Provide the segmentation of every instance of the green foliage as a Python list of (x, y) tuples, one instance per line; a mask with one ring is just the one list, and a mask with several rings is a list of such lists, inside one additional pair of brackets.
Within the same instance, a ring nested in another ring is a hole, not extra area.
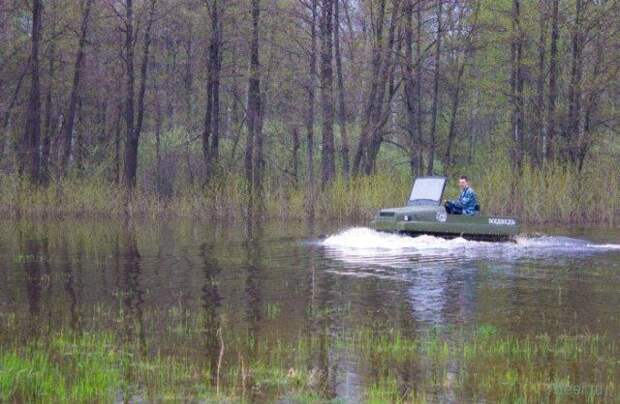
[(61, 397), (65, 395), (64, 382), (63, 378), (58, 369), (50, 363), (50, 359), (46, 352), (33, 352), (24, 357), (14, 352), (3, 352), (0, 356), (0, 400), (5, 401), (15, 400), (32, 401), (52, 401), (52, 397)]
[[(456, 338), (460, 342), (454, 342), (454, 334), (427, 333), (417, 338), (406, 337), (394, 330), (384, 330), (380, 333), (363, 331), (352, 337), (349, 347), (375, 366), (381, 377), (365, 391), (368, 402), (419, 402), (434, 401), (432, 391), (450, 401), (470, 401), (515, 402), (519, 401), (536, 402), (548, 402), (559, 395), (564, 399), (582, 399), (590, 402), (613, 399), (617, 394), (614, 384), (607, 382), (608, 366), (616, 361), (606, 356), (614, 353), (616, 349), (613, 340), (595, 335), (563, 335), (553, 338), (545, 334), (520, 337), (499, 333), (493, 325), (484, 325), (473, 335)], [(418, 374), (417, 382), (413, 385), (402, 379), (401, 369), (407, 369)], [(575, 367), (579, 368), (580, 378), (570, 371)], [(592, 377), (591, 382), (583, 383), (588, 377)]]
[[(106, 331), (81, 335), (55, 334), (48, 343), (32, 342), (21, 348), (3, 348), (0, 352), (0, 400), (38, 402), (106, 402), (119, 397), (139, 397), (153, 401), (198, 399), (223, 401), (268, 400), (284, 399), (299, 402), (325, 401), (330, 395), (325, 389), (324, 369), (308, 366), (327, 336), (319, 335), (289, 339), (266, 335), (259, 346), (253, 346), (250, 339), (227, 332), (222, 336), (228, 354), (216, 369), (191, 352), (166, 355), (159, 352), (147, 354), (139, 341), (120, 337)], [(545, 334), (519, 336), (502, 334), (493, 325), (484, 325), (472, 334), (437, 330), (409, 337), (394, 329), (362, 329), (331, 337), (339, 350), (356, 356), (361, 369), (372, 366), (372, 374), (360, 373), (365, 387), (361, 398), (366, 402), (426, 402), (440, 396), (452, 401), (471, 400), (547, 402), (555, 397), (593, 402), (618, 397), (613, 378), (617, 349), (613, 340), (601, 335), (561, 335), (553, 338)], [(204, 328), (198, 323), (185, 324), (187, 336)], [(168, 319), (173, 322), (182, 321), (181, 317)], [(406, 378), (410, 371), (415, 379)]]
[(110, 338), (105, 334), (88, 334), (72, 337), (61, 334), (56, 336), (47, 344), (40, 342), (34, 342), (19, 350), (13, 351), (0, 350), (0, 401), (50, 402), (64, 401), (81, 402), (106, 401), (112, 398), (121, 385), (122, 359), (111, 344)]
[(527, 164), (523, 167), (521, 175), (516, 174), (507, 161), (501, 161), (484, 170), (480, 169), (474, 179), (474, 186), (481, 200), (483, 211), (518, 216), (527, 223), (568, 223), (612, 225), (616, 224), (617, 213), (620, 208), (620, 164), (612, 161), (590, 165), (580, 172), (574, 168), (555, 163), (539, 169)]
[[(122, 217), (126, 214), (157, 219), (167, 216), (211, 219), (244, 220), (250, 200), (245, 180), (242, 176), (232, 173), (217, 178), (205, 185), (184, 188), (165, 198), (152, 190), (139, 189), (129, 198), (123, 188), (98, 177), (83, 179), (69, 178), (59, 183), (52, 183), (47, 187), (35, 187), (16, 176), (0, 176), (0, 210), (6, 214), (57, 217), (97, 216), (107, 218)], [(507, 159), (498, 158), (490, 165), (484, 162), (477, 162), (458, 170), (469, 175), (481, 201), (483, 212), (518, 216), (526, 223), (598, 224), (612, 226), (616, 224), (620, 198), (620, 164), (616, 161), (602, 159), (580, 171), (554, 162), (540, 168), (525, 163), (520, 174), (516, 174)], [(258, 205), (262, 207), (262, 218), (301, 219), (307, 217), (309, 205), (313, 204), (317, 215), (327, 219), (348, 220), (367, 220), (381, 207), (403, 205), (411, 186), (411, 176), (395, 169), (393, 172), (352, 178), (348, 181), (340, 177), (323, 189), (310, 189), (306, 186), (267, 181)], [(446, 192), (448, 198), (454, 198), (458, 192), (455, 181), (451, 181)]]

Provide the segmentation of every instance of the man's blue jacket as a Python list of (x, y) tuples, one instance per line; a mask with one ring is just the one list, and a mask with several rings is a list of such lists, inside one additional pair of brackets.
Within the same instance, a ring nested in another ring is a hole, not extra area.
[(474, 190), (470, 187), (466, 187), (460, 194), (458, 200), (453, 202), (455, 206), (462, 208), (463, 214), (468, 215), (472, 215), (476, 214), (476, 206), (478, 205), (477, 196)]

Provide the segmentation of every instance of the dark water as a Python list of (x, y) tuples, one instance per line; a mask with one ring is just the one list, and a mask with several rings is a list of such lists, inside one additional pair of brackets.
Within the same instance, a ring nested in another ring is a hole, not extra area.
[[(617, 338), (620, 332), (620, 229), (534, 229), (543, 234), (520, 237), (516, 243), (488, 243), (420, 237), (415, 239), (377, 233), (368, 229), (344, 224), (270, 223), (253, 227), (189, 222), (135, 223), (83, 221), (3, 222), (0, 237), (0, 319), (11, 326), (11, 333), (0, 331), (0, 343), (15, 345), (39, 335), (64, 330), (122, 329), (162, 351), (188, 353), (197, 345), (191, 338), (172, 340), (159, 335), (168, 315), (192, 317), (199, 314), (230, 329), (251, 332), (259, 341), (273, 335), (292, 339), (326, 329), (331, 332), (386, 323), (408, 335), (433, 327), (477, 327), (486, 323), (518, 335), (532, 334), (591, 333)], [(351, 397), (350, 388), (360, 381), (346, 358), (330, 356), (349, 381), (337, 384), (336, 395)], [(147, 318), (150, 327), (135, 327)], [(324, 313), (317, 325), (316, 312)]]

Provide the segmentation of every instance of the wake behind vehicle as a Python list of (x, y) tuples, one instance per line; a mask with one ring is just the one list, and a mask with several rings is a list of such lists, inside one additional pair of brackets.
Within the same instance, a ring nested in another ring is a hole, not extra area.
[(370, 223), (370, 227), (380, 231), (413, 235), (420, 235), (425, 234), (448, 238), (461, 237), (472, 240), (495, 241), (505, 241), (513, 239), (519, 232), (519, 224), (517, 219), (508, 217), (478, 215), (466, 215), (448, 214), (445, 208), (441, 203), (447, 179), (443, 177), (418, 177), (415, 182), (406, 207), (381, 209)]

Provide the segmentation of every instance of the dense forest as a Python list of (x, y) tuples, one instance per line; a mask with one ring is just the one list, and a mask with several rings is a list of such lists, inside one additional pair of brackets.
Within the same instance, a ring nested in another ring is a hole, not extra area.
[(74, 205), (85, 211), (100, 205), (133, 203), (125, 195), (142, 195), (144, 206), (194, 212), (197, 205), (222, 213), (236, 210), (229, 206), (261, 205), (274, 212), (288, 211), (290, 205), (302, 212), (331, 211), (340, 217), (401, 199), (407, 192), (412, 176), (469, 174), (480, 188), (485, 207), (526, 216), (531, 221), (595, 222), (613, 224), (620, 208), (620, 135), (620, 2), (611, 0), (7, 0), (0, 3), (0, 201), (3, 210), (64, 209)]

